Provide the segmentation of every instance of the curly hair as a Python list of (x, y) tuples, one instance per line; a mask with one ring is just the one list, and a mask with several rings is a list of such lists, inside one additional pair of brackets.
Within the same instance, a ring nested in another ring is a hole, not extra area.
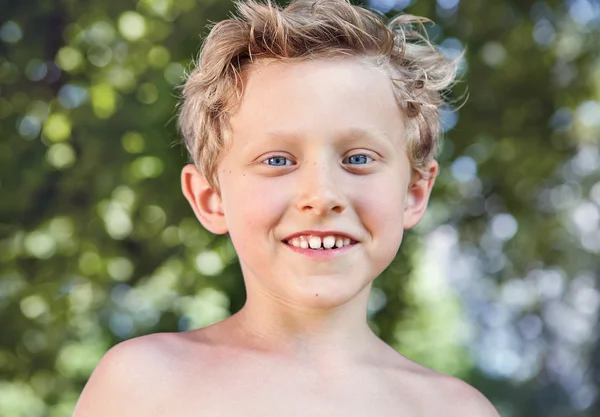
[(431, 21), (426, 18), (402, 14), (387, 21), (381, 13), (353, 5), (347, 0), (294, 0), (285, 9), (270, 1), (242, 0), (235, 2), (238, 14), (215, 24), (204, 42), (198, 59), (183, 85), (178, 124), (182, 137), (194, 163), (210, 184), (218, 191), (217, 166), (231, 134), (228, 121), (242, 97), (244, 76), (250, 67), (263, 59), (287, 61), (295, 61), (352, 56), (368, 62), (385, 71), (390, 78), (396, 99), (405, 112), (406, 130), (406, 149), (412, 168), (423, 176), (427, 175), (426, 168), (437, 153), (441, 131), (439, 110), (445, 104), (444, 95), (454, 82), (459, 59), (449, 60), (423, 34), (423, 23)]

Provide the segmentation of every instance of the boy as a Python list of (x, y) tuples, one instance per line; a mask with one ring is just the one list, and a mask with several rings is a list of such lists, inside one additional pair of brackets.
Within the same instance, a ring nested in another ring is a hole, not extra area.
[(366, 313), (371, 283), (390, 263), (398, 251), (404, 230), (417, 224), (424, 212), (439, 167), (434, 159), (439, 133), (438, 109), (442, 105), (441, 94), (453, 81), (456, 66), (409, 28), (424, 19), (401, 15), (386, 26), (377, 15), (343, 0), (296, 1), (285, 9), (248, 0), (238, 4), (241, 17), (222, 21), (213, 28), (204, 45), (199, 64), (188, 77), (183, 92), (179, 126), (195, 163), (182, 169), (182, 190), (203, 227), (216, 234), (229, 233), (239, 257), (247, 292), (247, 302), (237, 314), (213, 326), (184, 333), (156, 334), (133, 339), (116, 346), (105, 355), (88, 383), (75, 410), (75, 417), (310, 416), (440, 416), (475, 417), (498, 416), (493, 407), (479, 392), (456, 379), (435, 373), (401, 356), (372, 333), (367, 324)]

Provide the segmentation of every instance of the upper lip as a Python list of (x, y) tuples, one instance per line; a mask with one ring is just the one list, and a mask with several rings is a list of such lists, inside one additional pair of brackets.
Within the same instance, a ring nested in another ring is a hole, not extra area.
[(310, 230), (305, 230), (292, 234), (288, 236), (283, 239), (284, 241), (288, 241), (296, 237), (306, 235), (323, 237), (330, 236), (342, 236), (350, 239), (353, 243), (358, 241), (358, 239), (352, 235), (344, 232), (330, 230), (326, 231)]

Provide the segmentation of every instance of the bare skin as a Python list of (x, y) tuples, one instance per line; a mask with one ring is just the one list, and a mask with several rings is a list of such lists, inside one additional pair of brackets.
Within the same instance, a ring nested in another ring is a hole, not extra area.
[(164, 333), (145, 336), (122, 343), (106, 355), (86, 387), (75, 412), (74, 417), (127, 416), (180, 417), (220, 416), (277, 417), (337, 416), (344, 417), (364, 416), (459, 417), (490, 417), (498, 415), (486, 399), (474, 389), (457, 379), (440, 374), (404, 358), (374, 335), (372, 350), (352, 358), (312, 358), (309, 354), (299, 357), (283, 350), (277, 350), (260, 338), (250, 337), (239, 321), (240, 317), (233, 317), (208, 328), (182, 333)]
[[(232, 140), (218, 166), (220, 190), (215, 190), (192, 164), (182, 171), (182, 190), (203, 227), (216, 234), (229, 233), (239, 258), (247, 294), (246, 304), (236, 315), (215, 325), (190, 332), (150, 335), (121, 343), (104, 356), (87, 385), (76, 408), (75, 417), (330, 416), (492, 417), (498, 414), (479, 392), (458, 380), (434, 372), (404, 358), (374, 335), (365, 321), (371, 282), (392, 262), (400, 246), (404, 230), (414, 226), (423, 216), (437, 171), (437, 162), (430, 162), (427, 176), (414, 175), (406, 151), (405, 119), (396, 102), (388, 75), (357, 59), (345, 58), (291, 63), (272, 62), (249, 72), (241, 105), (231, 119)], [(343, 234), (352, 238), (350, 245), (327, 252), (300, 251), (288, 242), (298, 234), (322, 233), (326, 236)]]

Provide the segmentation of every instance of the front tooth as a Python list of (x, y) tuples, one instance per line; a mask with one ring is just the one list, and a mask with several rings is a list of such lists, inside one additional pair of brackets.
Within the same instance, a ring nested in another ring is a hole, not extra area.
[(310, 248), (315, 249), (317, 249), (321, 247), (321, 238), (317, 236), (311, 236), (309, 239), (309, 244)]
[(334, 247), (336, 242), (336, 240), (334, 236), (325, 236), (323, 240), (323, 247), (327, 249), (330, 249)]
[(304, 249), (307, 249), (309, 247), (309, 243), (304, 239), (301, 239), (300, 243), (300, 247)]
[(343, 246), (344, 244), (344, 242), (342, 238), (338, 238), (335, 243), (335, 246), (339, 248)]
[(349, 239), (351, 238), (345, 238), (344, 241), (344, 245), (349, 245), (351, 240)]

